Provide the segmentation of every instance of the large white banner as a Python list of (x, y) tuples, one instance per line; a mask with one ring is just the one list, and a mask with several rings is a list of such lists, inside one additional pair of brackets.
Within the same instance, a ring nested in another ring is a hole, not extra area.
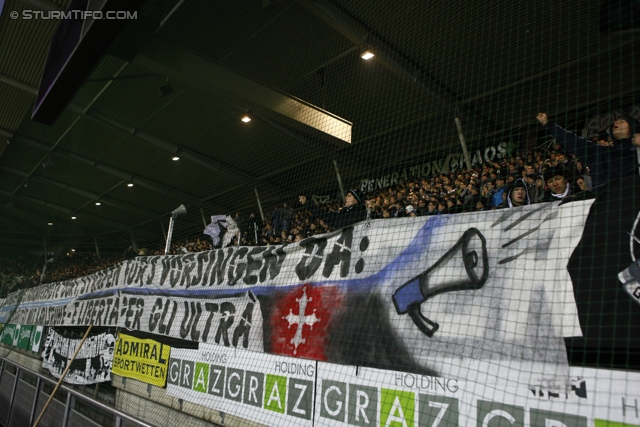
[(560, 206), (557, 202), (487, 212), (367, 221), (326, 235), (312, 237), (291, 245), (263, 247), (233, 247), (187, 255), (139, 257), (87, 277), (67, 282), (46, 285), (25, 291), (12, 322), (25, 324), (114, 326), (194, 341), (275, 354), (492, 383), (506, 383), (514, 380), (532, 384), (549, 375), (569, 376), (564, 337), (581, 336), (570, 276), (566, 268), (569, 257), (579, 241), (592, 201), (581, 201)]

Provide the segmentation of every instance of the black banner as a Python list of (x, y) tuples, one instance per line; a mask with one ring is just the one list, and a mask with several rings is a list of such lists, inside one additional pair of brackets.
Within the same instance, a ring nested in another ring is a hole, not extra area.
[(598, 348), (598, 357), (611, 359), (611, 354), (605, 356), (606, 352), (619, 350), (621, 355), (630, 349), (640, 349), (640, 286), (638, 282), (640, 259), (640, 177), (636, 174), (632, 174), (613, 182), (600, 192), (590, 211), (581, 241), (574, 251), (567, 266), (573, 282), (575, 297), (584, 338), (570, 340), (573, 347)]

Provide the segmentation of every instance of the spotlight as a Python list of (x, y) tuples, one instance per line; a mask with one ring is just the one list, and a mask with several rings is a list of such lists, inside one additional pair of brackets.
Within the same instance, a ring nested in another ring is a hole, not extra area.
[(365, 60), (368, 60), (374, 57), (375, 56), (373, 52), (369, 50), (365, 50), (361, 55), (361, 58)]
[(187, 211), (185, 206), (182, 204), (172, 211), (170, 220), (168, 233), (166, 239), (165, 255), (167, 255), (171, 246), (171, 242), (173, 233), (174, 226), (176, 218), (180, 216), (186, 215)]
[(169, 79), (167, 79), (166, 83), (158, 88), (161, 94), (163, 97), (171, 95), (174, 91), (173, 87), (169, 84)]
[(174, 209), (171, 213), (172, 217), (175, 218), (179, 216), (185, 215), (187, 213), (186, 208), (182, 203), (178, 208)]
[(96, 206), (100, 206), (102, 204), (100, 202), (96, 202), (95, 204)]
[(127, 184), (128, 187), (132, 187), (135, 185), (132, 183)]
[(241, 121), (245, 123), (249, 123), (252, 120), (250, 116), (246, 115), (244, 115), (241, 120)]
[(50, 222), (49, 221), (48, 226), (52, 226), (53, 224), (54, 223)]
[(175, 157), (172, 157), (173, 162), (174, 161), (177, 161), (181, 158), (177, 156), (173, 156)]
[(74, 220), (78, 218), (76, 216), (72, 216), (71, 219)]
[(71, 249), (72, 252), (75, 252), (75, 249)]

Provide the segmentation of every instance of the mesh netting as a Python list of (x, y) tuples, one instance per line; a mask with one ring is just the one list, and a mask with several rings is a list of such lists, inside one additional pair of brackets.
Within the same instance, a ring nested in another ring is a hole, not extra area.
[[(640, 105), (637, 79), (638, 9), (637, 2), (425, 2), (317, 1), (202, 2), (149, 2), (139, 12), (156, 34), (147, 45), (119, 46), (102, 59), (53, 126), (44, 128), (25, 115), (1, 158), (3, 208), (1, 357), (21, 354), (33, 370), (20, 372), (5, 364), (0, 398), (14, 403), (15, 390), (36, 390), (41, 398), (25, 411), (40, 411), (53, 386), (37, 379), (37, 372), (71, 387), (54, 399), (54, 410), (73, 404), (71, 425), (136, 425), (86, 400), (65, 397), (73, 390), (153, 425), (314, 426), (638, 426), (640, 324)], [(10, 10), (23, 10), (19, 2), (8, 2)]]

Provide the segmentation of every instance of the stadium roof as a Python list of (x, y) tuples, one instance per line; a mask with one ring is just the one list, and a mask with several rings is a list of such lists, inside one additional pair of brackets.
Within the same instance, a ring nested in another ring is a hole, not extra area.
[[(59, 22), (54, 19), (12, 19), (9, 12), (29, 10), (66, 10), (70, 0), (6, 0), (0, 24), (0, 247), (42, 247), (43, 237), (54, 243), (72, 245), (108, 233), (127, 235), (133, 230), (160, 235), (158, 221), (168, 219), (169, 213), (182, 203), (201, 225), (203, 216), (256, 207), (256, 192), (268, 211), (277, 200), (326, 185), (337, 187), (335, 159), (346, 185), (390, 163), (460, 148), (454, 118), (460, 116), (468, 144), (534, 127), (534, 115), (542, 108), (557, 116), (639, 91), (631, 57), (638, 48), (639, 33), (603, 33), (599, 28), (602, 11), (599, 3), (587, 0), (564, 2), (465, 1), (275, 0), (147, 0), (127, 29), (130, 39), (114, 44), (51, 127), (30, 120), (51, 38)], [(367, 49), (376, 55), (370, 62), (359, 57)], [(245, 114), (252, 118), (250, 124), (240, 121)]]

